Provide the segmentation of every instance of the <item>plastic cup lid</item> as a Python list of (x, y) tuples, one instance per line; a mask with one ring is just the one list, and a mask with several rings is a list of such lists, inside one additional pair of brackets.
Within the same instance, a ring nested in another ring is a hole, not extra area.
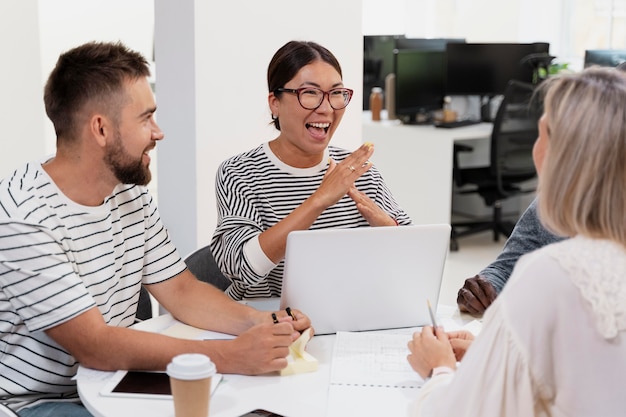
[(168, 365), (166, 371), (169, 376), (177, 379), (188, 380), (203, 379), (212, 376), (216, 373), (216, 368), (214, 364), (208, 356), (201, 354), (184, 354), (174, 357)]

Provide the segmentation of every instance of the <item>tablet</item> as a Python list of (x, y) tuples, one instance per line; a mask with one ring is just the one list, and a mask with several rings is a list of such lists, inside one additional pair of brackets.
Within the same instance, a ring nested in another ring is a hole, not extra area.
[[(156, 399), (172, 399), (169, 377), (166, 372), (136, 371), (123, 371), (117, 371), (103, 387), (99, 395), (110, 396), (139, 398)], [(212, 394), (222, 378), (222, 374), (217, 374), (212, 377), (211, 386), (211, 392)]]

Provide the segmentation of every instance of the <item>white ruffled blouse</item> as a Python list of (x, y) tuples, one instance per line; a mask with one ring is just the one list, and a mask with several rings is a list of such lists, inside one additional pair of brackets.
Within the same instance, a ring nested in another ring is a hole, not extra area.
[(482, 331), (473, 343), (455, 374), (433, 377), (421, 390), (413, 410), (414, 416), (507, 416), (583, 416), (614, 417), (626, 415), (626, 248), (613, 242), (593, 239), (578, 236), (543, 248), (520, 258), (504, 290), (486, 313)]

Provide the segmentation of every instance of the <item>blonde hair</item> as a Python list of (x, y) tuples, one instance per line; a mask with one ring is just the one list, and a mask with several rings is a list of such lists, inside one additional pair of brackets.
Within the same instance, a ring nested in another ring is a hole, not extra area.
[(548, 127), (548, 147), (539, 182), (539, 214), (544, 225), (555, 233), (566, 236), (583, 235), (594, 238), (606, 238), (626, 245), (626, 74), (613, 68), (601, 68), (593, 67), (576, 74), (566, 75), (550, 81), (546, 85), (544, 106)]

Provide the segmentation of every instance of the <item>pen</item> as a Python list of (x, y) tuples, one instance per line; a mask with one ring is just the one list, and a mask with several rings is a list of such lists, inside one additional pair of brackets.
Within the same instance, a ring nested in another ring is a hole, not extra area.
[(437, 324), (435, 318), (430, 301), (427, 299), (428, 308), (429, 312), (433, 327), (435, 329), (437, 328)]
[(289, 316), (295, 321), (297, 320), (295, 316), (290, 307), (286, 307), (285, 311), (286, 311)]
[(275, 313), (273, 312), (272, 311), (271, 316), (273, 320), (273, 323), (278, 324), (276, 323), (280, 323), (279, 322)]

